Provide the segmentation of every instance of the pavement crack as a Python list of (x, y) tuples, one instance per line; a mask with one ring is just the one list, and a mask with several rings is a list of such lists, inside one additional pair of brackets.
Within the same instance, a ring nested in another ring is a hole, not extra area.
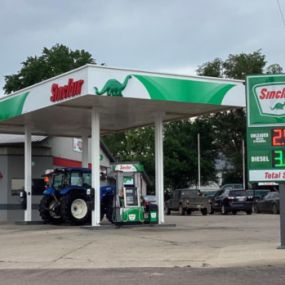
[(55, 263), (62, 259), (66, 258), (67, 256), (88, 246), (94, 242), (92, 241), (90, 241), (78, 247), (67, 252), (63, 254), (57, 258), (55, 259), (51, 262), (49, 264)]

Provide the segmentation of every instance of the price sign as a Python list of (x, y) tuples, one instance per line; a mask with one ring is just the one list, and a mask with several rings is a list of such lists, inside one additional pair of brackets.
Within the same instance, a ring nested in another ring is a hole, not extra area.
[(285, 93), (285, 75), (267, 75), (265, 76), (251, 76), (247, 77), (247, 156), (249, 179), (250, 182), (285, 181)]

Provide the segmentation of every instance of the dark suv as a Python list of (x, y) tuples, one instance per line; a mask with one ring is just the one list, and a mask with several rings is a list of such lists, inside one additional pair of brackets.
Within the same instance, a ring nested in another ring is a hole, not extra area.
[(213, 199), (212, 204), (212, 212), (218, 211), (222, 213), (222, 214), (226, 214), (230, 212), (235, 215), (238, 211), (245, 211), (248, 215), (252, 214), (252, 198), (247, 196), (248, 195), (247, 191), (243, 190), (237, 190), (225, 189), (227, 190), (217, 192), (217, 193)]

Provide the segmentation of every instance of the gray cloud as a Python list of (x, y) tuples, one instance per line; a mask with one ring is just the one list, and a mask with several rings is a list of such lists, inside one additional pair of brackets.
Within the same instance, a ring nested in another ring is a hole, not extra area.
[[(29, 56), (40, 55), (43, 47), (50, 47), (57, 43), (62, 43), (73, 49), (84, 49), (90, 52), (98, 62), (106, 62), (108, 66), (130, 67), (142, 69), (175, 71), (184, 70), (194, 70), (198, 66), (217, 57), (226, 58), (230, 53), (251, 52), (261, 48), (267, 59), (268, 63), (278, 63), (285, 67), (285, 59), (283, 55), (283, 50), (285, 35), (285, 27), (283, 26), (276, 1), (270, 0), (202, 0), (198, 1), (190, 0), (85, 0), (78, 1), (70, 0), (54, 0), (2, 0), (0, 12), (0, 34), (1, 38), (0, 69), (0, 88), (3, 83), (3, 76), (9, 74), (16, 73), (21, 67), (20, 63)], [(281, 4), (285, 14), (285, 0), (280, 0)]]

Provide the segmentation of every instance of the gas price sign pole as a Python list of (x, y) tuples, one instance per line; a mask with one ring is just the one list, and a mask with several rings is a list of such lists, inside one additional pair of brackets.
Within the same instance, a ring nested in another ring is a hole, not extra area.
[(280, 217), (281, 239), (281, 248), (285, 250), (285, 74), (280, 75), (270, 75), (248, 76), (247, 81), (247, 158), (249, 182), (278, 182), (280, 195)]

